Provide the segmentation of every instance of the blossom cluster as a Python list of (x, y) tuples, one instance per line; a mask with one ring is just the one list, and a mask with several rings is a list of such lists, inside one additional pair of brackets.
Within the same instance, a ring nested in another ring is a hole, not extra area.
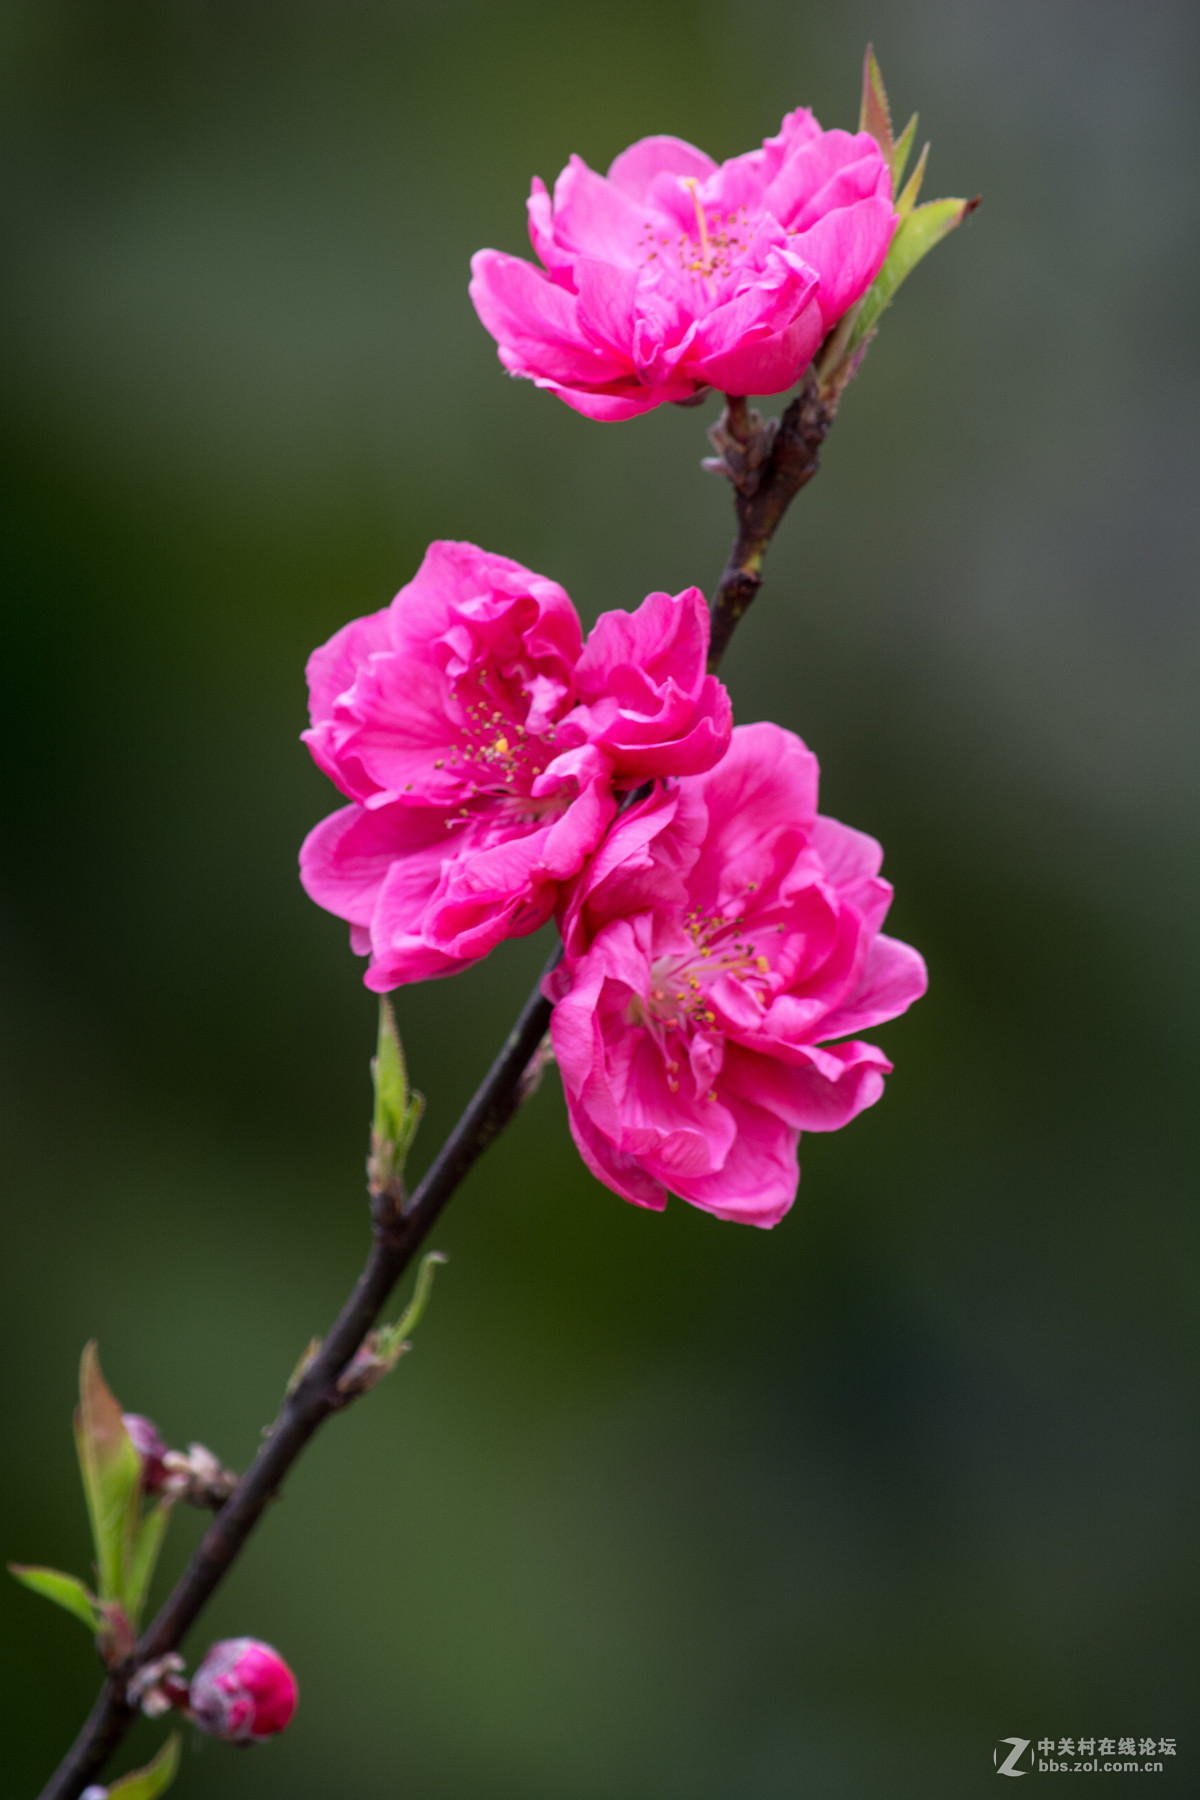
[[(310, 752), (348, 803), (314, 829), (301, 850), (302, 881), (313, 900), (349, 922), (353, 949), (369, 957), (366, 985), (379, 991), (464, 969), (507, 939), (558, 921), (563, 958), (544, 984), (573, 1136), (589, 1169), (631, 1203), (661, 1209), (670, 1192), (720, 1217), (771, 1226), (794, 1200), (800, 1132), (836, 1129), (879, 1098), (890, 1063), (856, 1034), (901, 1013), (925, 988), (922, 958), (880, 930), (891, 896), (875, 841), (817, 813), (818, 764), (797, 736), (770, 723), (734, 729), (728, 692), (708, 669), (709, 615), (699, 590), (650, 594), (634, 612), (605, 612), (585, 640), (572, 601), (554, 581), (466, 543), (437, 542), (388, 608), (350, 623), (309, 659)], [(487, 249), (473, 259), (472, 299), (506, 366), (595, 419), (618, 420), (717, 388), (732, 398), (788, 388), (879, 275), (916, 190), (892, 197), (898, 165), (885, 107), (872, 130), (825, 132), (807, 109), (792, 111), (760, 148), (721, 164), (674, 136), (648, 137), (622, 153), (602, 177), (573, 156), (550, 195), (534, 180), (528, 226), (542, 267)], [(872, 120), (873, 63), (868, 56), (864, 122)]]
[(350, 923), (353, 947), (370, 958), (365, 982), (378, 991), (469, 967), (501, 941), (558, 920), (563, 959), (547, 982), (553, 1047), (562, 1073), (573, 1135), (586, 1164), (615, 1191), (642, 1207), (662, 1208), (669, 1191), (720, 1217), (773, 1225), (795, 1198), (799, 1132), (836, 1129), (878, 1098), (890, 1065), (880, 1050), (852, 1035), (900, 1013), (926, 985), (921, 957), (879, 930), (891, 897), (875, 841), (817, 813), (817, 761), (796, 736), (771, 723), (733, 729), (728, 692), (706, 669), (709, 618), (698, 590), (650, 594), (636, 611), (604, 613), (585, 641), (572, 602), (554, 582), (468, 544), (437, 542), (388, 608), (348, 625), (310, 658), (311, 754), (350, 802), (310, 832), (301, 852), (302, 881), (313, 900)]

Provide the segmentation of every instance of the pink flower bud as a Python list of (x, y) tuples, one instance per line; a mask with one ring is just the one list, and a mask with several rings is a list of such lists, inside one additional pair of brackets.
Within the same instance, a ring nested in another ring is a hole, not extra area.
[(162, 1492), (167, 1474), (163, 1463), (168, 1449), (153, 1421), (142, 1415), (127, 1413), (122, 1415), (125, 1429), (141, 1461), (142, 1467), (141, 1485), (146, 1494), (152, 1495)]
[(218, 1642), (211, 1647), (194, 1675), (190, 1690), (190, 1711), (200, 1728), (223, 1741), (242, 1744), (262, 1740), (285, 1729), (294, 1713), (299, 1693), (294, 1675), (275, 1649), (260, 1641), (245, 1637)]

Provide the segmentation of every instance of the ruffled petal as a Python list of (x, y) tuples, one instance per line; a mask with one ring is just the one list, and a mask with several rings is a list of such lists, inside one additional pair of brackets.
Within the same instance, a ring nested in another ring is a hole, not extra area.
[(671, 1186), (681, 1198), (721, 1219), (768, 1228), (777, 1224), (793, 1204), (799, 1180), (797, 1153), (798, 1132), (751, 1099), (735, 1096), (729, 1084), (723, 1084), (726, 1104), (736, 1132), (730, 1151), (720, 1170), (708, 1175), (684, 1178)]
[(627, 366), (631, 366), (636, 322), (635, 305), (638, 282), (636, 272), (587, 258), (579, 258), (575, 270), (578, 295), (578, 314), (580, 325), (597, 348)]
[(810, 1047), (798, 1062), (788, 1063), (734, 1046), (727, 1048), (722, 1087), (765, 1109), (796, 1131), (826, 1131), (839, 1129), (883, 1094), (883, 1078), (893, 1066), (878, 1048), (860, 1041), (823, 1048)]
[(787, 229), (804, 229), (812, 221), (803, 211), (843, 172), (854, 169), (853, 184), (847, 191), (849, 198), (864, 198), (877, 194), (880, 174), (887, 180), (887, 164), (876, 141), (867, 133), (850, 134), (835, 128), (791, 147), (762, 196), (762, 206)]
[(642, 139), (618, 155), (608, 169), (608, 182), (638, 204), (644, 202), (652, 184), (661, 174), (705, 180), (716, 171), (717, 166), (709, 156), (685, 141), (667, 134)]
[(846, 1033), (868, 1029), (875, 1025), (898, 1017), (927, 991), (928, 977), (924, 960), (915, 948), (880, 933), (871, 945), (861, 975), (853, 992), (836, 1011), (831, 1012), (822, 1022), (822, 1037), (835, 1038)]
[(470, 296), (482, 321), (499, 345), (506, 365), (512, 372), (572, 386), (609, 383), (629, 373), (628, 364), (610, 352), (602, 351), (583, 332), (579, 319), (577, 298), (525, 260), (487, 249), (473, 256)]
[(824, 328), (829, 329), (864, 295), (884, 264), (896, 223), (890, 199), (872, 199), (828, 213), (790, 240), (797, 254), (821, 273), (818, 297)]
[(580, 258), (592, 258), (628, 269), (634, 269), (642, 259), (641, 241), (645, 228), (644, 214), (621, 185), (596, 173), (578, 156), (573, 155), (555, 183), (553, 210), (553, 228), (556, 245)]
[(725, 391), (742, 394), (774, 392), (792, 384), (811, 357), (820, 340), (820, 309), (817, 301), (818, 273), (791, 250), (770, 249), (762, 275), (734, 298), (715, 309), (700, 321), (684, 365), (689, 373)]

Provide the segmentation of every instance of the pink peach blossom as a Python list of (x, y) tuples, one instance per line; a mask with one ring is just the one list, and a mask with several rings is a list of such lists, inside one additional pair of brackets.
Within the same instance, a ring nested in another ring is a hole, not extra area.
[(585, 642), (574, 607), (560, 586), (510, 560), (459, 542), (433, 543), (415, 577), (384, 610), (349, 624), (313, 655), (308, 666), (312, 727), (304, 736), (317, 763), (352, 802), (311, 831), (301, 851), (302, 880), (310, 898), (350, 923), (353, 947), (372, 956), (366, 984), (378, 991), (464, 968), (504, 938), (529, 933), (551, 917), (563, 883), (576, 875), (617, 812), (617, 793), (649, 779), (709, 768), (724, 752), (732, 728), (728, 695), (706, 668), (709, 617), (699, 590), (650, 595), (636, 613), (604, 613)]
[(721, 163), (670, 135), (645, 138), (618, 155), (604, 178), (574, 155), (555, 183), (553, 202), (537, 178), (528, 203), (530, 238), (544, 268), (491, 249), (472, 259), (471, 297), (509, 373), (531, 379), (586, 415), (601, 420), (626, 419), (668, 401), (685, 401), (711, 387), (736, 395), (777, 393), (797, 380), (827, 333), (868, 288), (885, 260), (895, 223), (889, 166), (872, 135), (822, 129), (809, 110), (800, 107), (758, 149)]
[(669, 1191), (718, 1216), (769, 1227), (789, 1209), (798, 1182), (797, 1145), (801, 1130), (835, 1130), (879, 1098), (890, 1064), (878, 1048), (848, 1035), (897, 1016), (926, 989), (925, 967), (917, 951), (880, 933), (892, 890), (878, 875), (882, 852), (873, 839), (817, 813), (817, 761), (795, 735), (769, 723), (735, 729), (726, 757), (706, 774), (663, 785), (619, 818), (571, 891), (562, 913), (565, 959), (545, 985), (555, 1004), (551, 1029), (577, 1147), (596, 1177), (637, 1205), (662, 1209)]

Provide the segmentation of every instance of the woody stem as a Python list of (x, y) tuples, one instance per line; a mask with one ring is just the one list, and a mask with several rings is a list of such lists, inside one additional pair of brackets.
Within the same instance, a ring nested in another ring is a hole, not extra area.
[[(177, 1649), (228, 1572), (313, 1434), (348, 1402), (337, 1381), (361, 1345), (448, 1200), (484, 1150), (507, 1125), (520, 1104), (522, 1078), (549, 1026), (551, 1008), (537, 984), (480, 1086), (413, 1194), (403, 1204), (379, 1195), (372, 1204), (372, 1242), (366, 1262), (343, 1309), (296, 1388), (287, 1395), (256, 1456), (209, 1527), (178, 1582), (126, 1663), (110, 1672), (77, 1739), (40, 1796), (40, 1800), (76, 1800), (99, 1775), (134, 1723), (138, 1709), (127, 1699), (127, 1684), (139, 1668)], [(759, 487), (751, 498), (737, 494), (738, 535), (713, 605), (709, 669), (715, 671), (740, 620), (760, 586), (762, 557), (792, 498), (817, 470), (817, 453), (833, 416), (811, 379), (787, 409)], [(729, 400), (732, 431), (749, 430), (745, 399)], [(561, 957), (561, 946), (547, 964), (547, 975)]]
[[(783, 414), (776, 438), (753, 493), (734, 492), (738, 527), (735, 542), (711, 607), (709, 671), (717, 669), (737, 625), (762, 585), (762, 565), (771, 540), (796, 493), (817, 473), (821, 446), (833, 419), (836, 403), (821, 393), (811, 369), (800, 391)], [(749, 433), (745, 400), (732, 397), (727, 401), (727, 420), (730, 433), (744, 442)]]

